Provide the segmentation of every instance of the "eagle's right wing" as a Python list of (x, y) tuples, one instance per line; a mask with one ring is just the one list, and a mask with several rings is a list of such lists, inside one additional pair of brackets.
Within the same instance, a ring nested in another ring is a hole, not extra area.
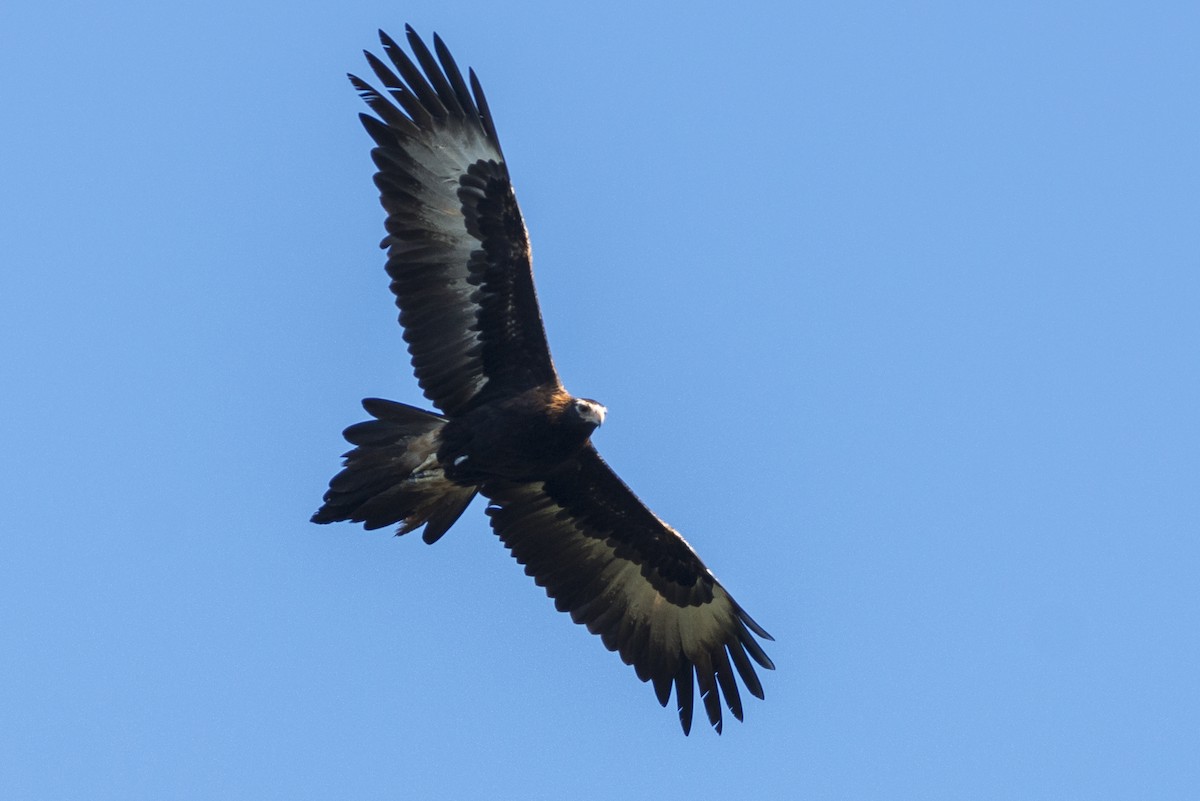
[(767, 669), (775, 667), (753, 636), (772, 639), (724, 589), (684, 539), (649, 510), (588, 444), (577, 460), (545, 481), (532, 483), (486, 482), (481, 490), (493, 502), (488, 511), (495, 531), (532, 578), (555, 600), (556, 607), (601, 637), (606, 646), (634, 668), (639, 678), (652, 683), (660, 703), (666, 707), (673, 687), (684, 733), (691, 731), (694, 689), (698, 684), (709, 721), (719, 733), (722, 727), (721, 694), (734, 717), (742, 719), (738, 676), (751, 694), (762, 699), (763, 691), (750, 659)]
[(406, 34), (417, 63), (381, 30), (381, 40), (392, 67), (367, 52), (367, 59), (385, 92), (380, 92), (353, 74), (350, 79), (378, 118), (361, 114), (364, 125), (376, 144), (371, 154), (378, 169), (375, 178), (387, 216), (387, 268), (416, 377), (427, 398), (449, 416), (459, 415), (489, 398), (511, 395), (558, 379), (550, 356), (534, 288), (529, 243), (485, 97), (473, 71), (469, 72), (470, 89), (441, 39), (434, 35), (435, 58), (410, 26)]

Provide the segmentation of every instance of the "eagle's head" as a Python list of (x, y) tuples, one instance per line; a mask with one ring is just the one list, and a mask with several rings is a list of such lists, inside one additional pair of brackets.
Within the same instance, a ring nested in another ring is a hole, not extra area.
[(580, 423), (593, 429), (602, 425), (606, 414), (606, 407), (596, 401), (584, 398), (573, 398), (566, 410), (566, 414)]

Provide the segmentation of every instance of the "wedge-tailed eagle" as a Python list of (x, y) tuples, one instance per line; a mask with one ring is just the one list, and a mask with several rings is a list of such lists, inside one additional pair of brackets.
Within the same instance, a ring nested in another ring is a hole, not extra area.
[(690, 732), (695, 687), (699, 688), (710, 725), (722, 731), (722, 701), (739, 721), (743, 714), (737, 678), (760, 700), (764, 694), (751, 660), (768, 669), (775, 667), (753, 636), (772, 639), (731, 597), (680, 534), (654, 515), (603, 461), (589, 439), (606, 414), (599, 402), (571, 396), (563, 387), (550, 356), (532, 278), (529, 242), (488, 105), (473, 70), (466, 79), (437, 35), (432, 53), (410, 27), (406, 29), (412, 57), (381, 31), (382, 46), (390, 65), (368, 52), (365, 56), (383, 91), (352, 75), (350, 80), (376, 116), (360, 115), (376, 147), (371, 151), (386, 218), (387, 269), (417, 382), (440, 414), (377, 398), (362, 401), (372, 419), (349, 427), (343, 434), (352, 445), (313, 522), (354, 521), (372, 530), (397, 524), (400, 535), (424, 526), (423, 539), (432, 544), (448, 531), (478, 491), (490, 501), (487, 511), (496, 534), (559, 608), (600, 638), (653, 687), (664, 708), (673, 688), (682, 729)]

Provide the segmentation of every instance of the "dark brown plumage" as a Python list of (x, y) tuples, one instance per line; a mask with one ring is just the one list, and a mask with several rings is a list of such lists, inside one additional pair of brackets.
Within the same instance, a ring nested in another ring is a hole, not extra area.
[(734, 601), (681, 536), (655, 516), (604, 463), (589, 440), (605, 416), (601, 404), (566, 393), (552, 364), (533, 285), (529, 243), (488, 106), (473, 71), (466, 81), (436, 34), (432, 53), (410, 27), (407, 36), (415, 61), (384, 33), (379, 34), (390, 64), (366, 53), (383, 93), (353, 75), (351, 80), (376, 116), (361, 117), (376, 146), (372, 152), (386, 223), (387, 268), (417, 381), (441, 415), (378, 398), (363, 401), (372, 419), (347, 428), (344, 436), (353, 445), (342, 471), (333, 478), (313, 522), (355, 521), (369, 529), (398, 525), (401, 534), (423, 527), (425, 542), (436, 542), (458, 518), (478, 491), (490, 500), (488, 512), (494, 531), (557, 606), (595, 634), (650, 684), (664, 707), (674, 688), (682, 729), (691, 731), (694, 688), (698, 685), (709, 722), (721, 732), (723, 703), (738, 720), (743, 716), (738, 680), (757, 698), (764, 695), (752, 663), (774, 668), (754, 636), (772, 638)]

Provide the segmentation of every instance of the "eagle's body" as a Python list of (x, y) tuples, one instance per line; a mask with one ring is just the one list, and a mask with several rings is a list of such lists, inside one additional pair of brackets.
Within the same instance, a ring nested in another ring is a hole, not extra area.
[(589, 440), (606, 413), (600, 403), (568, 394), (553, 367), (534, 291), (528, 240), (487, 103), (473, 72), (469, 87), (440, 39), (434, 38), (436, 58), (410, 28), (407, 37), (417, 62), (381, 32), (391, 67), (368, 53), (367, 59), (387, 94), (350, 77), (377, 117), (361, 117), (375, 143), (376, 181), (387, 216), (388, 271), (417, 380), (441, 415), (379, 398), (362, 402), (373, 419), (349, 427), (344, 435), (353, 446), (340, 473), (333, 478), (314, 522), (355, 521), (370, 529), (396, 525), (401, 534), (423, 527), (423, 540), (432, 543), (445, 534), (478, 492), (488, 497), (492, 528), (559, 608), (598, 636), (653, 687), (665, 707), (673, 687), (684, 732), (690, 731), (694, 688), (698, 685), (710, 723), (721, 731), (721, 695), (736, 718), (743, 717), (737, 678), (759, 699), (763, 692), (750, 660), (774, 668), (752, 635), (771, 638), (737, 605), (680, 535), (651, 513), (601, 459)]
[(603, 419), (603, 408), (591, 400), (572, 398), (561, 386), (538, 386), (512, 397), (486, 403), (447, 423), (438, 453), (439, 461), (446, 466), (446, 475), (459, 483), (478, 485), (496, 477), (516, 481), (535, 481), (547, 478), (577, 454)]

